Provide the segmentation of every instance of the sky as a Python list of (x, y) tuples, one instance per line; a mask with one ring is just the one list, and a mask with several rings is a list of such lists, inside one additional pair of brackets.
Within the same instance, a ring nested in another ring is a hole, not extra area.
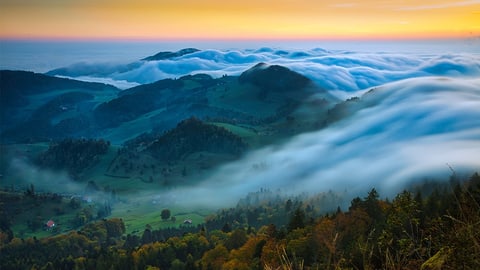
[(213, 0), (207, 1), (189, 0), (3, 0), (0, 3), (0, 38), (5, 39), (126, 39), (169, 40), (205, 39), (210, 40), (309, 39), (406, 39), (429, 38), (478, 38), (480, 34), (480, 0), (447, 1), (443, 0), (361, 0), (330, 1), (322, 0), (249, 0), (235, 1)]

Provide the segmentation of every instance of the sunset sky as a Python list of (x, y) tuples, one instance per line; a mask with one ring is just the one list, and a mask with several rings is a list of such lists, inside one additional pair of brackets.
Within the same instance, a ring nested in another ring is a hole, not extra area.
[(0, 0), (0, 38), (57, 39), (346, 39), (392, 39), (415, 38), (480, 37), (480, 0), (449, 1), (441, 0), (392, 0), (388, 1), (376, 0), (353, 1), (299, 0), (247, 0), (239, 1), (213, 0), (209, 1), (189, 0), (5, 0)]

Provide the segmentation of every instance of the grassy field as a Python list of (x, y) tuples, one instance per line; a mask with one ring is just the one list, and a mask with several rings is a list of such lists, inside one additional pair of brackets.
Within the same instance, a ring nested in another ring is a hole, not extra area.
[[(41, 238), (78, 229), (74, 222), (78, 214), (86, 208), (98, 209), (101, 203), (93, 201), (89, 203), (82, 200), (80, 207), (76, 208), (72, 208), (70, 204), (70, 198), (65, 197), (58, 201), (53, 201), (50, 199), (40, 199), (43, 194), (38, 194), (36, 198), (22, 195), (23, 193), (14, 192), (16, 193), (0, 191), (1, 198), (0, 202), (7, 212), (13, 216), (11, 227), (16, 237), (24, 238), (31, 237)], [(118, 196), (118, 201), (112, 204), (112, 213), (107, 218), (119, 217), (124, 221), (127, 233), (141, 234), (146, 227), (150, 227), (153, 229), (172, 228), (182, 226), (196, 226), (203, 223), (211, 211), (207, 210), (190, 209), (176, 205), (175, 203), (154, 195), (145, 195), (148, 193), (138, 193), (142, 195)], [(161, 213), (163, 209), (169, 209), (174, 219), (170, 218), (166, 220), (162, 220)], [(53, 220), (55, 223), (55, 229), (48, 229), (44, 226), (48, 220)], [(185, 224), (184, 220), (190, 220), (192, 224)], [(93, 211), (93, 219), (96, 215), (96, 211)], [(33, 223), (37, 224), (34, 226), (30, 225)]]
[[(255, 86), (248, 84), (241, 84), (236, 81), (233, 81), (227, 84), (219, 86), (213, 91), (208, 92), (207, 98), (209, 99), (210, 106), (243, 112), (249, 114), (253, 113), (255, 117), (262, 118), (270, 116), (275, 113), (276, 108), (280, 105), (274, 102), (266, 102), (259, 99), (261, 92), (261, 90)], [(239, 102), (240, 99), (243, 102)]]
[[(99, 160), (82, 174), (82, 181), (76, 182), (68, 178), (64, 172), (56, 172), (45, 170), (41, 170), (28, 162), (41, 152), (48, 149), (48, 143), (33, 144), (1, 145), (0, 175), (0, 186), (7, 189), (15, 188), (18, 194), (23, 198), (23, 194), (33, 183), (38, 194), (47, 191), (80, 196), (84, 195), (88, 181), (94, 181), (101, 190), (115, 190), (118, 199), (112, 206), (112, 214), (108, 217), (118, 217), (123, 219), (128, 233), (141, 233), (148, 224), (154, 229), (185, 226), (184, 220), (191, 220), (193, 226), (203, 223), (205, 218), (210, 212), (206, 210), (190, 209), (176, 205), (174, 199), (160, 198), (158, 194), (171, 188), (164, 186), (164, 182), (160, 180), (150, 183), (142, 181), (138, 178), (136, 172), (126, 178), (111, 177), (104, 175), (112, 160), (116, 157), (119, 146), (111, 146), (106, 154), (101, 156)], [(72, 222), (80, 209), (73, 209), (68, 205), (70, 198), (64, 197), (61, 203), (37, 200), (26, 197), (23, 199), (15, 200), (14, 210), (15, 216), (11, 227), (15, 235), (22, 238), (34, 236), (40, 238), (76, 229)], [(172, 185), (186, 184), (190, 179), (180, 174), (183, 167), (188, 166), (187, 171), (193, 177), (198, 175), (193, 171), (203, 171), (206, 167), (215, 165), (203, 164), (199, 155), (194, 155), (169, 167), (174, 168), (168, 178)], [(175, 217), (175, 222), (170, 220), (163, 221), (159, 215), (163, 209), (171, 209), (171, 215)], [(54, 220), (57, 226), (55, 231), (45, 230), (43, 226), (50, 219)], [(39, 229), (33, 230), (27, 224), (33, 220), (42, 225)], [(101, 205), (103, 196), (110, 196), (110, 193), (100, 194), (95, 197)], [(21, 168), (11, 163), (12, 159), (22, 160)], [(140, 164), (149, 157), (144, 156), (139, 159)], [(6, 198), (6, 193), (1, 193), (2, 199)], [(82, 208), (90, 205), (82, 203)], [(19, 174), (18, 169), (24, 171)]]
[[(116, 204), (111, 216), (112, 217), (117, 217), (122, 218), (125, 224), (127, 233), (132, 233), (143, 232), (147, 225), (151, 226), (153, 229), (168, 228), (183, 226), (185, 226), (184, 221), (187, 220), (191, 220), (192, 224), (188, 226), (196, 226), (204, 222), (205, 218), (209, 213), (208, 211), (193, 211), (188, 209), (184, 209), (177, 206), (170, 206), (157, 202), (152, 199), (150, 201), (142, 200), (136, 200), (132, 197), (128, 203), (123, 202)], [(172, 217), (175, 217), (175, 221), (169, 220), (161, 220), (161, 211), (164, 209), (170, 209)]]
[[(0, 191), (0, 202), (7, 214), (13, 216), (13, 221), (11, 227), (16, 237), (25, 238), (34, 236), (38, 238), (47, 237), (52, 235), (69, 231), (75, 229), (72, 221), (80, 209), (72, 209), (69, 203), (70, 198), (58, 198), (54, 200), (50, 197), (36, 196), (24, 196), (23, 193), (15, 192), (10, 192)], [(48, 220), (52, 220), (56, 223), (54, 229), (46, 229), (45, 225)]]

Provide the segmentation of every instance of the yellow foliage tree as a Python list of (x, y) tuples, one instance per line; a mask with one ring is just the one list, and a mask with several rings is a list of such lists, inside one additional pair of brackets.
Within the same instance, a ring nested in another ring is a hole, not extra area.
[(204, 270), (210, 269), (217, 270), (221, 270), (223, 265), (227, 260), (229, 255), (229, 253), (226, 247), (221, 244), (217, 245), (215, 248), (205, 252), (201, 260), (203, 267)]

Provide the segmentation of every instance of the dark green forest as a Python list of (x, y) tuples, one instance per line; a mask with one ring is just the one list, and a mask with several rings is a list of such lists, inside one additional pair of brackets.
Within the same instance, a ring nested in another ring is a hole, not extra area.
[(42, 168), (45, 168), (57, 170), (66, 170), (70, 175), (74, 179), (78, 178), (79, 174), (85, 169), (91, 166), (97, 162), (98, 156), (106, 153), (110, 144), (109, 142), (101, 139), (97, 140), (93, 139), (64, 139), (58, 142), (52, 143), (46, 151), (42, 153), (36, 158), (35, 163)]
[[(480, 176), (476, 173), (467, 179), (460, 179), (454, 175), (448, 182), (429, 182), (398, 194), (393, 198), (383, 198), (374, 188), (363, 197), (354, 198), (347, 209), (329, 209), (339, 199), (332, 192), (313, 195), (284, 198), (266, 189), (250, 194), (239, 202), (236, 207), (219, 210), (206, 218), (204, 223), (197, 226), (186, 224), (179, 227), (158, 229), (147, 224), (143, 232), (127, 234), (123, 220), (119, 218), (105, 219), (100, 218), (81, 227), (77, 230), (45, 238), (20, 238), (11, 231), (11, 215), (4, 206), (12, 202), (2, 199), (0, 210), (0, 269), (7, 269), (480, 269)], [(22, 196), (39, 196), (27, 192), (22, 195), (8, 197), (14, 200), (22, 200)], [(158, 219), (164, 218), (164, 211), (159, 211)]]

